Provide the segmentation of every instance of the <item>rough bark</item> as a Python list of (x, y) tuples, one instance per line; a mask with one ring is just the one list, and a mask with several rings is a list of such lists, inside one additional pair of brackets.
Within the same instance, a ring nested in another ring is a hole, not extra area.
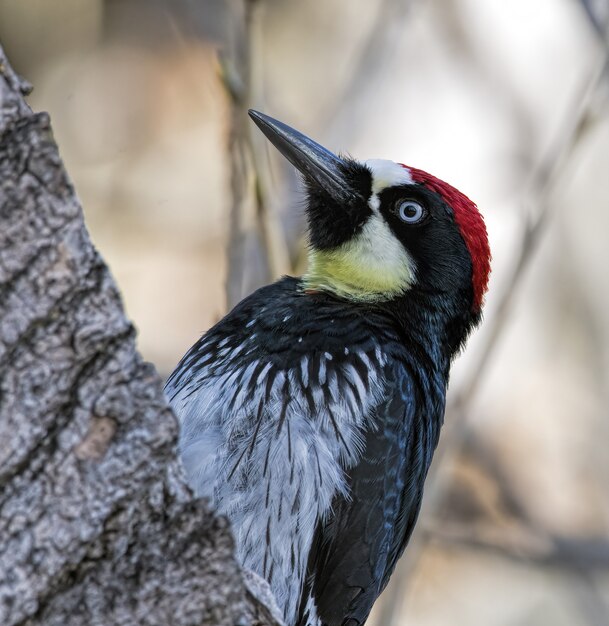
[(267, 611), (248, 591), (233, 556), (233, 544), (227, 521), (213, 514), (202, 501), (192, 501), (176, 459), (177, 423), (163, 396), (161, 381), (153, 368), (137, 354), (134, 329), (124, 315), (119, 292), (102, 259), (92, 245), (84, 225), (81, 208), (60, 159), (46, 113), (33, 113), (24, 100), (29, 87), (13, 73), (0, 47), (0, 624), (37, 624), (69, 626), (87, 624), (205, 625), (274, 624)]

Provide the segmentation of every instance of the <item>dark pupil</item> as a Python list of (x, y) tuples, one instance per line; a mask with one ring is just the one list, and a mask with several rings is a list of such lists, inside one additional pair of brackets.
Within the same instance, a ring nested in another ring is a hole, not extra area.
[(411, 218), (415, 217), (417, 213), (417, 209), (414, 205), (410, 204), (405, 207), (405, 213), (406, 217)]

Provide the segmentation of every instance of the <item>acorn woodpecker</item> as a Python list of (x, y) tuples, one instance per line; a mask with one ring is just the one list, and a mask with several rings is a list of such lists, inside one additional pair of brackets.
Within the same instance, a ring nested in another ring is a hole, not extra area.
[(439, 437), (451, 360), (479, 321), (490, 269), (490, 253), (484, 221), (473, 202), (452, 186), (418, 169), (386, 160), (359, 161), (337, 156), (289, 126), (259, 112), (250, 111), (251, 118), (281, 153), (301, 172), (305, 182), (309, 241), (308, 269), (301, 278), (285, 277), (245, 298), (187, 352), (167, 382), (166, 393), (181, 423), (179, 449), (190, 485), (198, 496), (207, 497), (231, 520), (239, 562), (267, 580), (288, 626), (356, 626), (364, 623), (410, 538), (420, 507), (424, 481)]

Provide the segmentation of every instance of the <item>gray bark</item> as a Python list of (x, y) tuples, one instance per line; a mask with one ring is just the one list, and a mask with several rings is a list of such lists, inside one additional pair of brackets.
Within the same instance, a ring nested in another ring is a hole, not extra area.
[(136, 349), (134, 329), (124, 315), (118, 289), (85, 230), (81, 208), (60, 159), (46, 113), (32, 113), (24, 99), (29, 87), (13, 73), (0, 47), (0, 624), (37, 624), (69, 626), (87, 624), (206, 625), (227, 626), (274, 623), (265, 607), (248, 591), (233, 555), (233, 543), (227, 521), (214, 515), (203, 502), (192, 500), (176, 458), (177, 423), (163, 396), (162, 383), (152, 365), (143, 362)]

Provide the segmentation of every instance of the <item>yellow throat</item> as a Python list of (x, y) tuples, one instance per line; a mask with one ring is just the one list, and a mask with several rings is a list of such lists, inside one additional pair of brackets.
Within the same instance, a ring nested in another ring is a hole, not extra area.
[(403, 246), (397, 239), (381, 216), (375, 213), (353, 239), (336, 248), (328, 250), (310, 249), (307, 271), (303, 277), (304, 286), (306, 290), (330, 292), (350, 300), (373, 302), (388, 300), (408, 290), (415, 283), (415, 269), (411, 258)]

